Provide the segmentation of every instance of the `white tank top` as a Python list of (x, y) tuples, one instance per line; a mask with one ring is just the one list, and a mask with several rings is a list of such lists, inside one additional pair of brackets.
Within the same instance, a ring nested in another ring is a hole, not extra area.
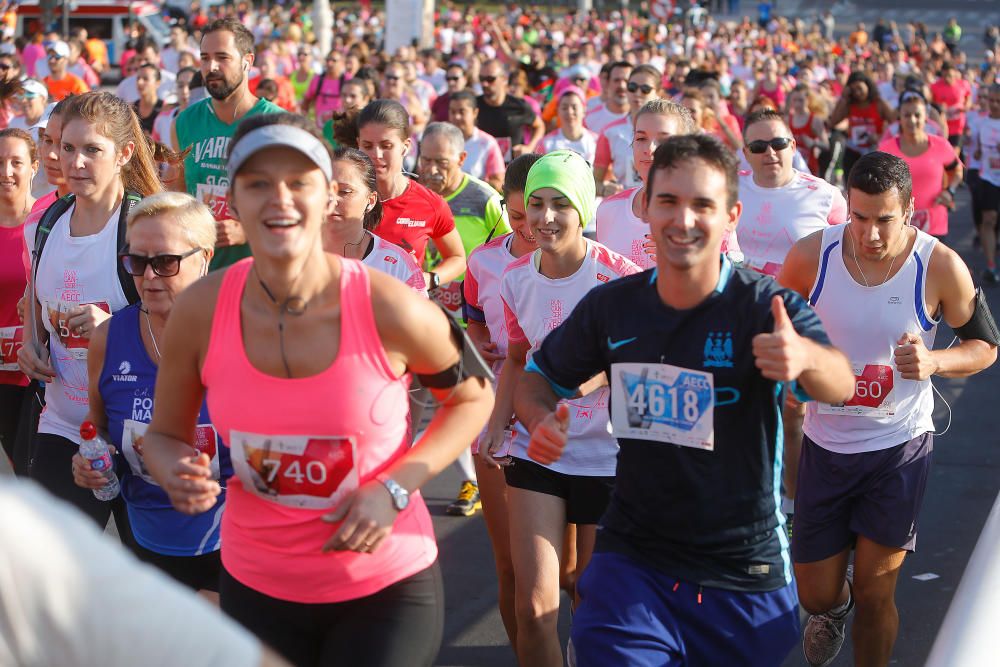
[(41, 308), (40, 315), (49, 336), (50, 362), (56, 373), (55, 381), (46, 385), (46, 407), (40, 418), (38, 431), (64, 437), (79, 442), (79, 428), (89, 409), (87, 358), (89, 340), (73, 335), (65, 325), (65, 309), (78, 305), (94, 304), (111, 314), (129, 305), (117, 277), (117, 227), (120, 211), (116, 209), (103, 229), (96, 234), (78, 237), (70, 236), (70, 218), (75, 209), (75, 204), (57, 221), (43, 250), (37, 274), (36, 293)]
[(939, 319), (932, 319), (926, 309), (925, 294), (927, 270), (936, 240), (918, 229), (912, 249), (899, 271), (885, 283), (869, 288), (857, 283), (847, 270), (843, 254), (847, 225), (836, 225), (823, 230), (819, 270), (808, 300), (819, 316), (833, 344), (849, 358), (856, 376), (856, 394), (846, 405), (837, 406), (809, 401), (803, 427), (805, 434), (819, 446), (837, 453), (856, 453), (881, 450), (899, 445), (934, 428), (932, 417), (934, 402), (930, 380), (904, 380), (895, 369), (893, 354), (900, 336), (908, 332), (919, 334), (927, 348), (932, 348)]

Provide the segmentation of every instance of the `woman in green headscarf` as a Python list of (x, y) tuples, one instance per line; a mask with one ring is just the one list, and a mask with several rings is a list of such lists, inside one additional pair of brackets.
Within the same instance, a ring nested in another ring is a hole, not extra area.
[(504, 438), (513, 412), (513, 394), (523, 372), (539, 372), (527, 359), (529, 351), (537, 350), (546, 336), (564, 320), (588, 291), (612, 280), (640, 271), (632, 262), (582, 235), (595, 210), (595, 184), (589, 164), (575, 152), (563, 150), (544, 155), (529, 170), (525, 192), (527, 222), (540, 248), (509, 264), (501, 280), (500, 292), (506, 311), (509, 346), (497, 392), (496, 407), (478, 453), (488, 465), (504, 465), (508, 491), (511, 553), (514, 570), (517, 630), (515, 645), (520, 664), (563, 664), (557, 629), (563, 537), (566, 524), (577, 524), (577, 572), (583, 571), (593, 550), (596, 526), (606, 506), (614, 479), (618, 446), (608, 429), (608, 391), (603, 374), (579, 388), (567, 388), (560, 412), (568, 427), (570, 441), (561, 460), (548, 466), (529, 460), (526, 452), (531, 425), (517, 423), (512, 438)]

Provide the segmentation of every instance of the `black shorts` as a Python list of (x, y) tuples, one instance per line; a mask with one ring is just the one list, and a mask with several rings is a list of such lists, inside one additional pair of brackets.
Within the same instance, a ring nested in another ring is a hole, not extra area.
[(193, 556), (174, 556), (157, 553), (135, 544), (132, 549), (140, 560), (156, 567), (180, 583), (196, 591), (201, 590), (218, 592), (221, 569), (220, 551), (215, 551), (205, 554)]
[(963, 138), (963, 134), (954, 134), (952, 135), (948, 135), (947, 139), (950, 144), (954, 147), (958, 147), (961, 145)]
[(986, 180), (981, 180), (980, 189), (980, 204), (981, 208), (984, 212), (993, 211), (1000, 211), (1000, 187)]
[(507, 485), (513, 487), (559, 497), (565, 501), (567, 522), (584, 525), (599, 523), (608, 504), (616, 477), (571, 475), (557, 472), (532, 461), (514, 457), (511, 464), (505, 467), (504, 471)]
[(793, 560), (797, 563), (815, 562), (834, 556), (852, 545), (858, 535), (884, 546), (910, 551), (915, 551), (919, 514), (932, 461), (933, 433), (925, 433), (897, 446), (881, 450), (851, 454), (840, 454), (824, 449), (805, 436), (799, 465), (792, 550)]

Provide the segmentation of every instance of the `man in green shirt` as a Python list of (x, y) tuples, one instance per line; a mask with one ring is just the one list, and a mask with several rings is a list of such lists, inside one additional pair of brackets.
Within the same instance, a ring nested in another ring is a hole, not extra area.
[[(488, 184), (463, 172), (462, 165), (466, 157), (464, 136), (461, 130), (449, 123), (436, 122), (427, 125), (420, 142), (418, 173), (421, 184), (442, 197), (449, 205), (467, 257), (477, 248), (492, 239), (507, 234), (510, 230), (499, 193)], [(470, 451), (467, 447), (457, 461), (464, 478), (458, 497), (446, 510), (450, 515), (471, 516), (481, 505), (475, 471)], [(463, 275), (431, 292), (431, 297), (441, 305), (464, 326), (463, 311)]]
[(229, 143), (240, 121), (247, 116), (264, 113), (279, 113), (283, 110), (274, 104), (251, 94), (248, 87), (248, 74), (254, 59), (254, 40), (252, 34), (236, 19), (221, 19), (213, 22), (204, 31), (201, 43), (201, 71), (209, 97), (193, 104), (177, 115), (172, 126), (173, 142), (181, 151), (191, 149), (182, 164), (182, 177), (174, 181), (177, 188), (187, 192), (210, 207), (216, 219), (218, 237), (215, 255), (210, 266), (212, 270), (225, 267), (251, 254), (240, 222), (233, 218), (227, 203), (229, 184), (226, 168)]
[[(492, 186), (463, 172), (462, 167), (466, 157), (464, 136), (457, 127), (449, 123), (435, 122), (427, 126), (421, 139), (417, 169), (420, 183), (443, 198), (450, 208), (467, 256), (475, 249), (490, 239), (510, 232), (499, 194)], [(450, 312), (457, 320), (462, 321), (462, 276), (442, 285), (430, 295)], [(432, 265), (435, 261), (432, 255), (428, 260)]]

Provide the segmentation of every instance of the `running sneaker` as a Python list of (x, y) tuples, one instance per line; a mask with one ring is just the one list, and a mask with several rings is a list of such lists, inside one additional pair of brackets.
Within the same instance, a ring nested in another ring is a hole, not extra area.
[(997, 285), (1000, 281), (1000, 272), (996, 269), (985, 269), (982, 274), (982, 283), (988, 285)]
[(803, 652), (808, 663), (813, 667), (825, 667), (831, 664), (839, 653), (845, 640), (846, 632), (846, 621), (854, 606), (853, 594), (851, 594), (850, 605), (846, 610), (838, 614), (827, 613), (809, 616), (803, 635)]
[(478, 485), (474, 482), (467, 480), (462, 483), (457, 499), (448, 506), (447, 510), (447, 514), (455, 516), (472, 516), (476, 511), (482, 507)]

